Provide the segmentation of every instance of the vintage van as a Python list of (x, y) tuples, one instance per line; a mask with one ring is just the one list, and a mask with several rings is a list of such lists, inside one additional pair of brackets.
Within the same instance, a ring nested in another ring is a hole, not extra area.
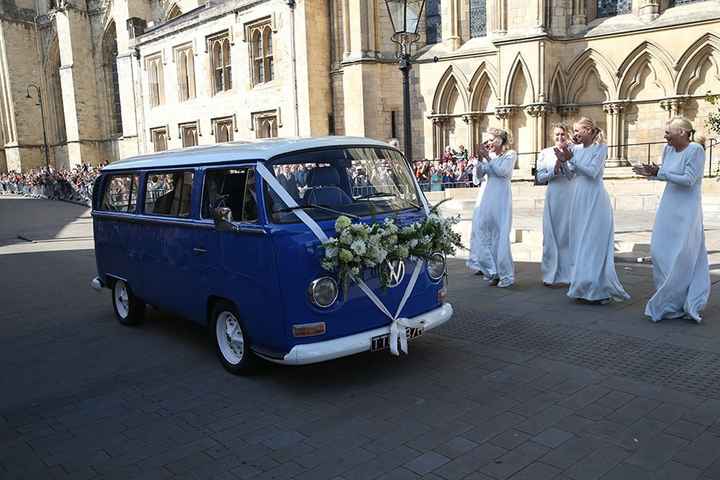
[[(337, 216), (345, 215), (360, 223), (382, 222), (389, 216), (400, 226), (423, 220), (427, 214), (425, 199), (402, 153), (384, 143), (364, 138), (330, 137), (307, 139), (276, 139), (253, 142), (235, 142), (145, 155), (115, 162), (103, 168), (94, 188), (92, 213), (98, 276), (91, 281), (94, 289), (109, 288), (116, 318), (126, 326), (140, 323), (147, 304), (209, 326), (211, 337), (223, 366), (233, 373), (246, 372), (258, 357), (282, 364), (308, 364), (362, 352), (387, 348), (392, 321), (364, 291), (353, 284), (345, 292), (334, 275), (323, 269), (320, 235), (334, 236)], [(393, 272), (394, 285), (382, 288), (372, 270), (361, 275), (374, 296), (393, 312), (403, 300), (402, 316), (422, 326), (409, 329), (408, 339), (447, 322), (454, 310), (445, 300), (445, 256), (435, 254), (414, 280), (412, 291), (405, 296), (413, 261), (388, 266)]]

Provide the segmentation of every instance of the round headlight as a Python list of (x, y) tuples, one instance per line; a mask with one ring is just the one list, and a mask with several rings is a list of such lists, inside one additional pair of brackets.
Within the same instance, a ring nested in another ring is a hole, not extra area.
[(429, 276), (432, 280), (437, 281), (441, 279), (444, 275), (446, 271), (446, 263), (444, 255), (440, 253), (434, 253), (428, 261), (427, 266)]
[(336, 301), (338, 297), (338, 285), (334, 278), (330, 277), (322, 277), (312, 281), (309, 286), (308, 293), (310, 301), (315, 305), (321, 308), (327, 308), (333, 305)]

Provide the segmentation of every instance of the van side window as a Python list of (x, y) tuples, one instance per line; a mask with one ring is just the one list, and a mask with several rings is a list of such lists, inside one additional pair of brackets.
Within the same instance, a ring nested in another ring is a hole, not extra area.
[(190, 216), (191, 210), (191, 199), (193, 179), (194, 175), (192, 171), (161, 173), (149, 172), (146, 180), (145, 213), (150, 214), (166, 215), (180, 217), (186, 217)]
[(227, 207), (231, 209), (233, 220), (240, 222), (256, 222), (258, 218), (255, 179), (255, 168), (236, 168), (234, 169), (210, 170), (206, 171), (202, 214), (203, 218), (212, 218), (212, 213), (215, 208), (222, 207)]
[(105, 188), (99, 210), (119, 212), (134, 212), (136, 207), (138, 186), (138, 175), (114, 175), (106, 177)]

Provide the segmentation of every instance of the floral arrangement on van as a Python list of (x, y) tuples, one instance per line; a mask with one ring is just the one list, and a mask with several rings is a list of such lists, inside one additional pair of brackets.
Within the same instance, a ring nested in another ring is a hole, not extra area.
[(372, 269), (377, 272), (380, 284), (385, 289), (389, 283), (388, 273), (382, 266), (384, 262), (402, 261), (411, 257), (430, 261), (433, 254), (454, 255), (458, 248), (463, 249), (460, 236), (452, 227), (460, 221), (459, 217), (444, 218), (432, 211), (423, 222), (418, 222), (402, 227), (397, 226), (392, 218), (386, 218), (383, 223), (369, 224), (357, 223), (353, 224), (349, 217), (343, 216), (338, 217), (335, 225), (336, 235), (324, 243), (324, 257), (321, 264), (325, 270), (336, 273), (340, 283), (346, 291), (351, 278), (359, 275), (364, 269)]

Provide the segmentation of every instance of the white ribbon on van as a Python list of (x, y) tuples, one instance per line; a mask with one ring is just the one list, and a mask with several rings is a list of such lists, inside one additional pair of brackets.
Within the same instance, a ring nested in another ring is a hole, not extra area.
[[(414, 321), (408, 318), (400, 317), (402, 311), (413, 290), (424, 264), (424, 260), (418, 259), (395, 315), (392, 315), (382, 302), (361, 278), (351, 277), (379, 310), (391, 320), (389, 340), (389, 347), (392, 354), (398, 356), (399, 351), (408, 354), (407, 328), (420, 328), (424, 326), (422, 321)], [(268, 185), (290, 209), (299, 206), (295, 200), (263, 163), (257, 162), (256, 170)], [(314, 234), (323, 244), (328, 241), (328, 237), (316, 221), (302, 209), (291, 210)], [(421, 200), (425, 211), (428, 215), (430, 210), (424, 195), (420, 194)], [(420, 192), (419, 186), (415, 180), (416, 186)], [(398, 350), (398, 343), (401, 349)]]

